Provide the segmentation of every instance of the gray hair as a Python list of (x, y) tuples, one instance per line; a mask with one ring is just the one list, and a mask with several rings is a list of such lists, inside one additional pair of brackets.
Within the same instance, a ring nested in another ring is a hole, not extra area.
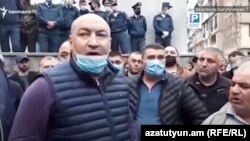
[(219, 61), (223, 61), (225, 59), (223, 51), (218, 48), (212, 47), (208, 47), (203, 49), (199, 52), (204, 52), (204, 51), (213, 53), (218, 57)]
[(238, 67), (242, 65), (244, 63), (250, 61), (250, 57), (248, 56), (240, 56), (240, 57), (236, 59), (236, 66)]
[(250, 75), (250, 60), (247, 61), (242, 63), (235, 72), (236, 73), (249, 73)]

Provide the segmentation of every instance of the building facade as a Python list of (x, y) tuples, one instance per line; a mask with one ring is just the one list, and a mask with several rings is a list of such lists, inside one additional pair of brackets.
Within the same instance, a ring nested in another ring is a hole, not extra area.
[[(188, 45), (189, 46), (189, 50), (193, 52), (197, 52), (201, 49), (207, 47), (217, 47), (223, 50), (225, 55), (227, 55), (231, 52), (235, 50), (240, 50), (246, 54), (250, 54), (250, 13), (231, 12), (225, 13), (213, 12), (207, 13), (203, 12), (202, 15), (202, 29), (189, 32), (189, 37), (190, 41)], [(250, 6), (250, 0), (199, 0), (197, 5), (202, 6)]]

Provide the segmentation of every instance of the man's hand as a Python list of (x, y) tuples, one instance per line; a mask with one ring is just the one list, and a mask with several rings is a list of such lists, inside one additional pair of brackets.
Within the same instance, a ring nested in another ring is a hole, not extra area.
[(47, 26), (48, 29), (51, 29), (55, 27), (55, 22), (53, 21), (48, 21)]
[(167, 37), (169, 34), (169, 32), (165, 31), (163, 31), (163, 35)]

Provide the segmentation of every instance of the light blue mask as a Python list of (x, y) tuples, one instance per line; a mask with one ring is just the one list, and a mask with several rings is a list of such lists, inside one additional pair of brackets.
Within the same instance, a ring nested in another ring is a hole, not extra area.
[(121, 65), (113, 64), (121, 73), (123, 70), (123, 66)]
[(160, 77), (164, 74), (165, 68), (165, 63), (164, 61), (162, 62), (158, 60), (154, 60), (147, 62), (147, 67), (146, 65), (145, 73), (149, 76), (155, 78)]
[(108, 64), (107, 59), (108, 56), (107, 55), (99, 56), (95, 56), (83, 55), (77, 54), (76, 57), (76, 63), (79, 68), (83, 71), (87, 73), (88, 73), (93, 76), (97, 76), (102, 73), (102, 72), (107, 65)]

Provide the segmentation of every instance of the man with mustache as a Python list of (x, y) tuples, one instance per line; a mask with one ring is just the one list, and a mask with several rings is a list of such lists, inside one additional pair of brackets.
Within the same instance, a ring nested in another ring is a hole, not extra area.
[(191, 76), (192, 74), (192, 72), (188, 71), (188, 70), (181, 67), (178, 63), (179, 58), (179, 54), (177, 48), (176, 48), (172, 46), (169, 46), (165, 48), (166, 62), (165, 66), (166, 68), (165, 67), (166, 72), (171, 74), (176, 75), (176, 76), (185, 78)]
[(229, 97), (229, 102), (224, 106), (220, 110), (209, 117), (202, 123), (205, 125), (249, 125), (250, 123), (250, 61), (248, 60), (249, 61), (245, 62), (236, 70), (232, 79), (232, 84), (230, 88)]
[(132, 136), (129, 134), (135, 132), (130, 131), (129, 120), (130, 122), (128, 97), (130, 93), (131, 89), (127, 78), (115, 67), (108, 60), (108, 56), (111, 46), (111, 33), (107, 22), (100, 17), (94, 14), (86, 14), (78, 18), (73, 22), (69, 41), (72, 48), (70, 60), (62, 64), (57, 65), (39, 77), (27, 91), (21, 101), (12, 129), (9, 141), (49, 141), (47, 140), (61, 141), (132, 141)]
[(223, 55), (222, 51), (217, 48), (215, 48), (210, 47), (202, 50), (198, 55), (198, 59), (196, 69), (196, 73), (192, 76), (188, 77), (187, 80), (190, 86), (193, 88), (197, 95), (200, 99), (205, 105), (209, 113), (211, 114), (219, 110), (228, 100), (228, 92), (231, 84), (229, 79), (226, 78), (219, 74), (220, 64), (221, 59)]

